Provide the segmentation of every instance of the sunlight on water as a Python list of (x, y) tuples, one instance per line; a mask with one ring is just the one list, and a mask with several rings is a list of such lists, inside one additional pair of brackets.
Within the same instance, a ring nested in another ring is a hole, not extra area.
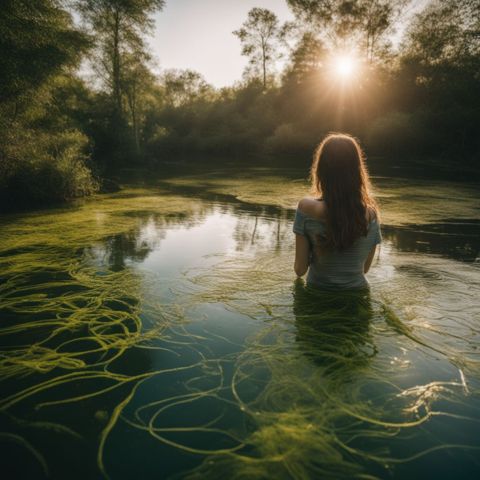
[(384, 226), (384, 243), (370, 273), (371, 292), (318, 293), (294, 281), (292, 220), (295, 203), (306, 191), (305, 183), (296, 176), (281, 177), (258, 169), (239, 176), (181, 177), (160, 181), (148, 188), (132, 188), (80, 204), (75, 208), (4, 217), (0, 226), (0, 314), (1, 440), (12, 470), (22, 477), (124, 478), (141, 477), (228, 478), (406, 478), (413, 472), (447, 479), (461, 466), (467, 478), (479, 469), (480, 288), (478, 191), (466, 185), (412, 182), (406, 188), (400, 179), (380, 178), (376, 182)]

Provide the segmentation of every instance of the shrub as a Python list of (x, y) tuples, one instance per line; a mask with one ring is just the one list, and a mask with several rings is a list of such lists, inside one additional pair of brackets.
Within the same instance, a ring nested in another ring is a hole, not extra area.
[(434, 141), (434, 134), (431, 129), (429, 121), (425, 118), (425, 114), (420, 111), (409, 113), (395, 111), (376, 119), (367, 129), (366, 139), (370, 151), (377, 154), (388, 155), (395, 157), (405, 154), (412, 153), (416, 155), (428, 153)]
[(267, 153), (276, 153), (278, 154), (296, 152), (306, 150), (312, 143), (308, 136), (297, 127), (290, 123), (285, 123), (278, 126), (272, 135), (265, 140), (265, 149)]
[(72, 130), (58, 133), (18, 129), (2, 138), (1, 154), (3, 158), (2, 167), (0, 171), (0, 190), (1, 210), (7, 210), (27, 206), (60, 202), (91, 194), (98, 190), (98, 183), (87, 166), (88, 158), (86, 151), (88, 143), (87, 137), (77, 130)]

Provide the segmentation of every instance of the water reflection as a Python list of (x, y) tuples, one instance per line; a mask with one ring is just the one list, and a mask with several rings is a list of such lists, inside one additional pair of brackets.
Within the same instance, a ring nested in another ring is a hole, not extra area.
[[(141, 241), (143, 231), (139, 230), (130, 232), (113, 235), (104, 240), (101, 257), (101, 263), (109, 266), (112, 271), (119, 271), (125, 268), (126, 264), (129, 260), (137, 262), (143, 261), (151, 251), (155, 248), (156, 244), (150, 241)], [(92, 255), (94, 248), (88, 247), (84, 250)]]
[[(197, 194), (191, 189), (175, 197), (144, 191), (105, 197), (78, 210), (42, 213), (3, 225), (0, 249), (2, 336), (1, 386), (5, 397), (0, 400), (2, 429), (20, 435), (43, 455), (47, 463), (66, 476), (73, 467), (85, 478), (99, 478), (98, 457), (113, 478), (168, 476), (212, 457), (187, 454), (176, 445), (219, 448), (231, 447), (224, 437), (236, 432), (256, 453), (256, 458), (246, 457), (243, 465), (246, 479), (254, 462), (266, 470), (254, 470), (258, 478), (281, 478), (294, 470), (301, 479), (314, 472), (318, 478), (360, 475), (357, 447), (370, 454), (375, 450), (364, 442), (376, 432), (379, 450), (388, 445), (394, 453), (392, 429), (405, 426), (405, 434), (394, 441), (408, 451), (396, 453), (404, 459), (438, 443), (477, 446), (476, 432), (466, 433), (458, 424), (468, 415), (478, 424), (478, 412), (472, 400), (478, 391), (478, 268), (468, 263), (478, 258), (480, 230), (479, 220), (421, 223), (396, 227), (385, 225), (381, 265), (374, 264), (370, 276), (374, 301), (368, 292), (313, 292), (298, 281), (292, 288), (293, 210), (238, 200), (231, 195)], [(418, 410), (405, 410), (409, 394), (417, 396), (410, 402), (428, 410), (415, 444), (407, 439), (411, 422), (417, 422)], [(392, 314), (379, 313), (379, 292), (389, 300)], [(438, 387), (457, 391), (456, 397), (439, 396)], [(34, 455), (27, 461), (33, 478), (38, 467)], [(90, 449), (87, 456), (74, 433), (83, 436)], [(128, 473), (116, 460), (124, 455), (129, 461)], [(337, 422), (351, 419), (347, 433), (339, 427)], [(20, 448), (11, 460), (18, 463), (26, 448)], [(441, 443), (428, 440), (439, 432), (443, 435)], [(101, 434), (105, 444), (103, 454), (97, 450)], [(57, 455), (62, 447), (67, 453), (68, 463)], [(450, 407), (452, 428), (444, 425)], [(234, 470), (229, 462), (219, 478)], [(363, 399), (375, 399), (375, 412)], [(218, 439), (215, 445), (206, 436), (207, 430)], [(346, 466), (339, 459), (349, 458), (348, 470), (338, 471)], [(131, 436), (135, 435), (135, 456), (131, 450)], [(26, 428), (7, 414), (30, 424)], [(383, 464), (394, 454), (380, 455)], [(364, 475), (376, 473), (367, 465)], [(258, 190), (253, 181), (249, 195)], [(52, 223), (63, 228), (52, 231)]]
[[(293, 211), (277, 207), (256, 205), (230, 199), (230, 203), (226, 204), (214, 201), (198, 202), (195, 209), (188, 212), (157, 215), (149, 211), (135, 211), (126, 213), (135, 220), (135, 227), (130, 230), (117, 233), (84, 248), (83, 252), (97, 263), (107, 266), (113, 271), (124, 269), (130, 262), (141, 263), (153, 252), (161, 249), (161, 243), (170, 229), (190, 230), (195, 227), (203, 227), (204, 231), (216, 225), (234, 225), (234, 231), (228, 234), (235, 244), (234, 248), (236, 252), (259, 248), (269, 248), (276, 253), (291, 248), (291, 222), (293, 218)], [(397, 251), (432, 254), (466, 262), (478, 261), (480, 249), (480, 220), (451, 220), (447, 219), (443, 222), (397, 226), (382, 225), (383, 238), (392, 244)], [(195, 237), (190, 240), (195, 245)], [(210, 230), (210, 236), (215, 234)]]
[[(290, 248), (290, 239), (289, 241), (291, 216), (289, 211), (277, 209), (263, 209), (260, 211), (249, 212), (240, 216), (233, 208), (230, 215), (235, 215), (237, 219), (235, 229), (233, 236), (236, 242), (236, 251), (244, 251), (250, 248), (270, 248), (273, 252), (278, 252), (284, 248)], [(245, 211), (244, 207), (241, 211)]]
[(473, 262), (479, 259), (480, 245), (480, 220), (450, 220), (448, 219), (441, 223), (415, 224), (404, 226), (399, 226), (393, 227), (386, 225), (383, 226), (383, 234), (384, 238), (393, 243), (396, 249), (402, 251), (423, 253), (440, 255), (457, 260), (468, 262)]
[[(227, 204), (220, 204), (213, 202), (199, 202), (195, 210), (179, 214), (156, 215), (146, 211), (127, 212), (135, 219), (135, 225), (132, 229), (114, 234), (85, 247), (80, 253), (86, 262), (105, 267), (112, 271), (120, 271), (132, 264), (145, 264), (151, 255), (157, 256), (168, 251), (168, 256), (189, 257), (194, 253), (199, 258), (208, 254), (222, 243), (237, 252), (253, 251), (257, 249), (270, 249), (275, 252), (291, 247), (291, 230), (292, 212), (275, 207), (255, 206), (241, 203)], [(175, 244), (162, 245), (168, 237), (176, 236)], [(210, 243), (209, 247), (205, 249), (205, 243)]]
[(212, 205), (202, 205), (194, 211), (187, 212), (160, 214), (154, 214), (150, 211), (134, 211), (124, 212), (124, 216), (133, 218), (135, 223), (134, 228), (111, 235), (92, 245), (85, 247), (82, 252), (84, 258), (95, 264), (108, 267), (112, 271), (119, 271), (125, 269), (130, 262), (140, 263), (144, 261), (150, 253), (161, 248), (161, 243), (165, 238), (169, 229), (175, 228), (190, 229), (202, 223), (206, 217), (212, 214), (213, 209)]

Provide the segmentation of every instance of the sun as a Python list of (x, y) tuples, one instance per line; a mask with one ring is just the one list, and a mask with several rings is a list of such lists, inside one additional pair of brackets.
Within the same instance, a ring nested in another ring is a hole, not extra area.
[(343, 79), (347, 79), (351, 77), (354, 72), (356, 67), (356, 63), (354, 59), (347, 55), (343, 55), (337, 57), (334, 62), (334, 68), (337, 75)]

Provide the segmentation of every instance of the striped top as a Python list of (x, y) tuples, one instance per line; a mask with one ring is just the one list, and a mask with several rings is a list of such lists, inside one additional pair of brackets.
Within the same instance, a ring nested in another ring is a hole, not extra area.
[(348, 289), (367, 288), (369, 284), (364, 274), (364, 264), (373, 246), (381, 242), (381, 235), (380, 226), (375, 218), (370, 221), (367, 235), (358, 238), (352, 246), (342, 251), (326, 251), (319, 252), (320, 244), (318, 237), (326, 238), (326, 224), (321, 220), (315, 219), (302, 212), (297, 207), (293, 228), (295, 234), (306, 236), (310, 245), (310, 262), (307, 277), (307, 284), (315, 287), (328, 288), (343, 288)]

